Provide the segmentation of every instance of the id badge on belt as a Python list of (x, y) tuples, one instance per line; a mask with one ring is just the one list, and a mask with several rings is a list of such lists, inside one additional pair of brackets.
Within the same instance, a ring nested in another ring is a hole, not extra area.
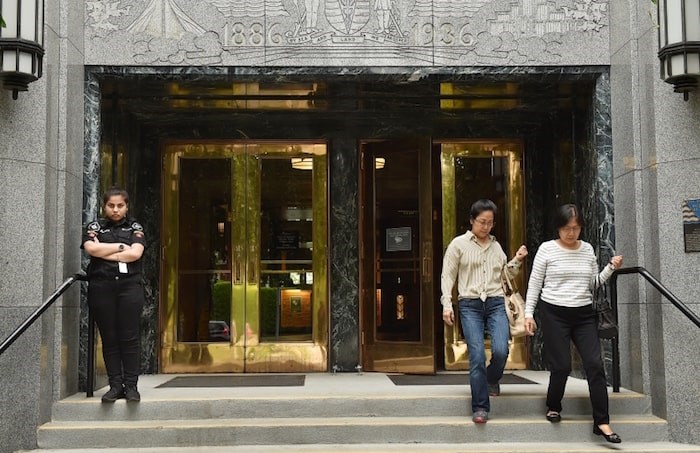
[(118, 266), (119, 272), (123, 274), (127, 274), (128, 272), (128, 270), (127, 263), (123, 262), (118, 262)]

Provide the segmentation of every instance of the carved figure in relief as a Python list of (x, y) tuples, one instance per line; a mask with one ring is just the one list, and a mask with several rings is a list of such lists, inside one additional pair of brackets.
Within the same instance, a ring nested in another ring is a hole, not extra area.
[(393, 0), (375, 0), (375, 4), (374, 9), (377, 12), (378, 26), (377, 32), (389, 34), (392, 24), (392, 20), (395, 24), (395, 18), (392, 11), (393, 5)]
[(311, 34), (318, 31), (318, 25), (317, 27), (319, 10), (321, 0), (303, 0), (303, 10), (299, 4), (302, 0), (294, 0), (294, 4), (298, 18), (292, 36), (296, 36), (308, 34)]
[(317, 31), (318, 12), (320, 4), (320, 0), (304, 0), (305, 7), (306, 23), (306, 32), (311, 33)]

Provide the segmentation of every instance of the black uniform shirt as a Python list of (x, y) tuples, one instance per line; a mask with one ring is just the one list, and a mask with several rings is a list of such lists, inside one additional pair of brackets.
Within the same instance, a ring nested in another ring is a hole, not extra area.
[[(116, 224), (108, 219), (101, 219), (91, 222), (84, 228), (82, 237), (81, 248), (86, 241), (91, 240), (96, 236), (100, 243), (123, 243), (129, 245), (137, 243), (145, 245), (144, 233), (141, 224), (132, 219), (126, 218)], [(89, 279), (112, 279), (118, 276), (128, 276), (137, 275), (142, 273), (142, 259), (127, 264), (127, 272), (126, 274), (119, 271), (119, 266), (117, 262), (109, 261), (95, 257), (91, 257), (87, 273)]]

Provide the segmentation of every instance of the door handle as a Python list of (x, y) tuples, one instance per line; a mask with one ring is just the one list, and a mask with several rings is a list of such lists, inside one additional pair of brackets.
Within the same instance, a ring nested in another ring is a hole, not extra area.
[(258, 257), (256, 253), (256, 248), (254, 244), (250, 244), (249, 251), (248, 261), (249, 277), (248, 282), (250, 285), (254, 285), (258, 284), (257, 269), (258, 268), (257, 263)]
[(432, 277), (431, 254), (431, 243), (425, 241), (423, 244), (422, 257), (423, 255), (422, 262), (422, 276), (425, 281), (429, 281)]
[(243, 284), (242, 273), (242, 267), (241, 246), (236, 246), (234, 254), (234, 277), (233, 275), (234, 284), (239, 285)]
[(249, 262), (249, 284), (253, 285), (258, 284), (256, 269), (257, 271), (256, 263), (255, 259), (251, 259)]

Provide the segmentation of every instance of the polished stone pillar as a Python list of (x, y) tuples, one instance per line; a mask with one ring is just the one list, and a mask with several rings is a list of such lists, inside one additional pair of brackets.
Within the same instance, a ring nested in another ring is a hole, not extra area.
[(345, 371), (353, 371), (360, 362), (359, 327), (359, 272), (358, 235), (358, 163), (355, 139), (336, 139), (331, 144), (329, 160), (330, 212), (330, 289), (331, 298), (330, 305), (330, 370)]
[[(87, 70), (85, 77), (84, 110), (84, 125), (85, 123), (83, 162), (83, 193), (82, 224), (85, 225), (98, 217), (100, 205), (100, 170), (101, 166), (100, 151), (101, 121), (101, 96), (99, 80), (96, 75)], [(81, 391), (87, 390), (88, 327), (87, 282), (81, 282), (80, 309), (81, 313), (80, 320), (79, 387)], [(81, 268), (86, 271), (89, 261), (89, 256), (83, 251), (81, 259)]]

